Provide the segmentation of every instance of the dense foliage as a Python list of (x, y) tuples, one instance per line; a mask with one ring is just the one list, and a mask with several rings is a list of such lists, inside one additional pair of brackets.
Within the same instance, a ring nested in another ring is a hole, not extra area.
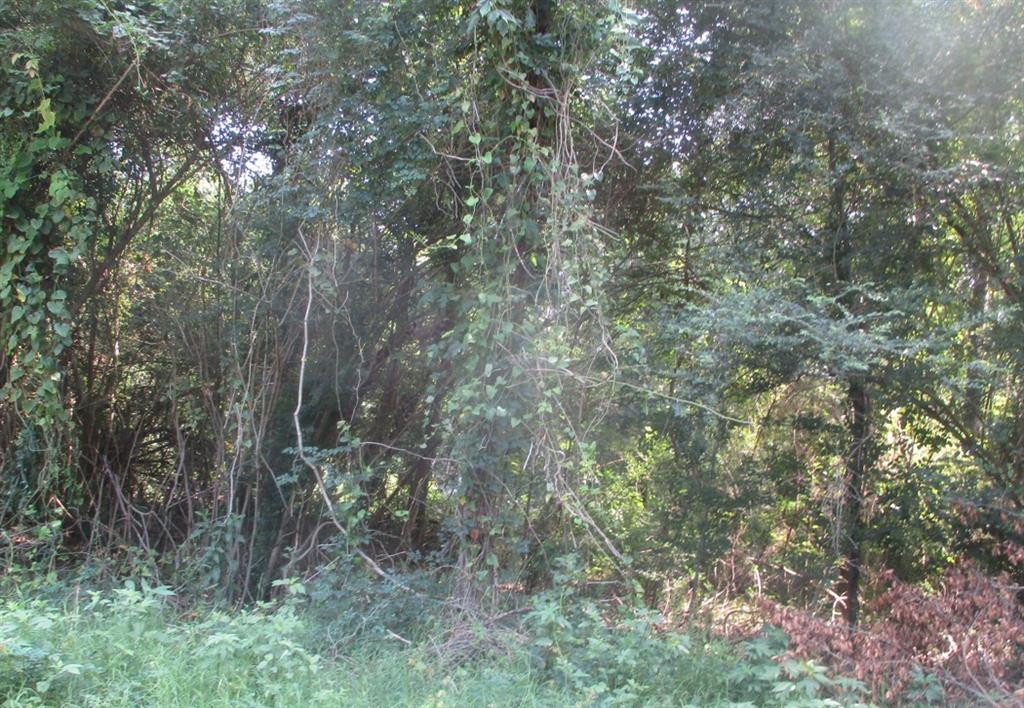
[[(647, 636), (684, 623), (726, 636), (781, 625), (797, 654), (858, 678), (854, 688), (791, 662), (786, 670), (831, 696), (860, 687), (877, 700), (1008, 700), (1024, 681), (1024, 338), (1024, 5), (1014, 0), (808, 1), (428, 0), (364, 3), (311, 0), (1, 0), (0, 19), (0, 565), (12, 579), (19, 569), (131, 568), (190, 601), (244, 604), (249, 614), (168, 625), (166, 642), (209, 630), (236, 643), (286, 642), (305, 620), (263, 604), (309, 578), (352, 616), (449, 613), (448, 655), (459, 655), (469, 626), (532, 608), (517, 629), (546, 644), (514, 649), (533, 672), (520, 687), (624, 702), (653, 699), (661, 664), (690, 651), (688, 636)], [(20, 627), (67, 622), (100, 633), (112, 608), (128, 603), (155, 623), (157, 608), (126, 592), (66, 612), (11, 599), (0, 617), (0, 648), (34, 645)], [(14, 691), (69, 680), (65, 646), (33, 653)], [(782, 675), (765, 638), (749, 644), (751, 690)], [(316, 640), (305, 635), (293, 647), (266, 649), (297, 672), (316, 664)], [(768, 700), (723, 686), (707, 688), (714, 700)], [(262, 613), (287, 626), (275, 640), (252, 620)], [(315, 682), (285, 701), (319, 701)], [(393, 592), (387, 610), (369, 595)], [(634, 609), (617, 618), (613, 597)], [(424, 572), (437, 587), (413, 587)]]

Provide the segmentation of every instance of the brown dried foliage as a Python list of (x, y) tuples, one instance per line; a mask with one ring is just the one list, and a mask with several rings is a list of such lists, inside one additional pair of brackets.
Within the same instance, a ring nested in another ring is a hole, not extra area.
[(946, 572), (938, 590), (930, 595), (917, 586), (902, 582), (889, 573), (882, 577), (889, 587), (865, 607), (870, 621), (853, 631), (838, 619), (829, 622), (810, 613), (765, 601), (762, 608), (767, 620), (783, 629), (791, 639), (791, 655), (825, 661), (835, 670), (863, 681), (875, 700), (899, 704), (920, 702), (923, 697), (918, 679), (922, 673), (936, 676), (943, 684), (946, 700), (958, 704), (1024, 705), (1024, 608), (1015, 596), (1020, 588), (1013, 586), (1006, 576), (988, 577), (972, 566), (966, 565)]

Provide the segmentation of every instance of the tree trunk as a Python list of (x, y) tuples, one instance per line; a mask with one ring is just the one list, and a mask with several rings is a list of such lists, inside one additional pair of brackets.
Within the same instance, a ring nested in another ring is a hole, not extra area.
[(845, 473), (841, 504), (839, 534), (839, 545), (841, 560), (838, 594), (845, 598), (844, 615), (848, 625), (853, 628), (858, 622), (860, 595), (861, 547), (863, 537), (862, 511), (866, 478), (869, 464), (872, 433), (870, 426), (870, 395), (862, 379), (855, 379), (850, 382), (847, 393), (850, 409), (847, 428), (852, 438), (844, 459)]
[[(836, 593), (843, 599), (844, 616), (849, 628), (857, 625), (859, 613), (863, 530), (862, 508), (869, 471), (873, 438), (870, 422), (871, 399), (864, 374), (842, 373), (840, 381), (846, 385), (846, 400), (848, 408), (846, 427), (850, 440), (843, 457), (844, 475), (837, 516), (837, 548), (840, 560), (840, 570)], [(851, 169), (840, 166), (841, 159), (848, 161), (848, 156), (842, 155), (834, 137), (829, 135), (827, 146), (829, 173), (833, 175), (827, 229), (832, 236), (830, 253), (833, 279), (832, 290), (845, 311), (839, 317), (855, 314), (860, 309), (857, 295), (852, 291), (854, 246), (847, 211), (848, 174)]]

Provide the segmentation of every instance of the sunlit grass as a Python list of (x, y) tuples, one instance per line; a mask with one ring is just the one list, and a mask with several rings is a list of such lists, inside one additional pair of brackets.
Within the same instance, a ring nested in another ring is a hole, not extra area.
[(211, 610), (181, 616), (152, 590), (121, 589), (110, 596), (90, 596), (62, 605), (26, 599), (7, 599), (0, 608), (0, 696), (9, 705), (114, 706), (211, 706), (564, 705), (573, 701), (553, 687), (539, 686), (525, 653), (448, 667), (430, 646), (408, 647), (396, 640), (361, 639), (345, 646), (325, 646), (308, 620), (290, 604), (227, 612)]
[[(656, 615), (639, 607), (605, 615), (589, 600), (557, 592), (535, 597), (535, 607), (515, 628), (467, 628), (457, 650), (452, 652), (451, 627), (439, 616), (408, 627), (411, 640), (387, 629), (368, 631), (364, 622), (352, 633), (343, 595), (317, 600), (303, 593), (271, 604), (228, 610), (209, 606), (187, 607), (167, 589), (128, 582), (122, 587), (100, 592), (69, 591), (34, 583), (9, 586), (0, 601), (0, 701), (9, 706), (381, 706), (790, 705), (798, 697), (801, 705), (838, 705), (825, 697), (833, 683), (821, 669), (800, 677), (783, 677), (770, 657), (775, 650), (764, 644), (760, 655), (719, 641), (655, 629)], [(397, 618), (394, 608), (387, 613), (370, 612), (369, 617)]]

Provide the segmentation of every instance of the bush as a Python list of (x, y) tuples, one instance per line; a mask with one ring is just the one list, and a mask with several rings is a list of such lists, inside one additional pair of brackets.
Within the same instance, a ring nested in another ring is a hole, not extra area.
[(851, 634), (845, 624), (826, 621), (809, 613), (766, 603), (764, 610), (769, 619), (783, 629), (792, 639), (790, 658), (823, 657), (833, 668), (849, 673), (864, 682), (875, 700), (918, 704), (993, 702), (998, 704), (1024, 702), (1024, 610), (1015, 595), (1016, 588), (1007, 577), (992, 578), (969, 566), (947, 570), (937, 591), (930, 593), (886, 575), (890, 587), (866, 605), (867, 617), (874, 617)]
[(682, 633), (666, 624), (660, 614), (643, 606), (638, 593), (633, 602), (614, 601), (603, 605), (576, 592), (571, 583), (572, 572), (561, 572), (562, 579), (571, 581), (536, 597), (525, 623), (542, 676), (558, 687), (597, 705), (777, 705), (830, 706), (855, 704), (863, 687), (858, 681), (835, 675), (824, 666), (811, 662), (785, 658), (787, 642), (782, 634), (769, 634), (736, 647), (711, 637)]

